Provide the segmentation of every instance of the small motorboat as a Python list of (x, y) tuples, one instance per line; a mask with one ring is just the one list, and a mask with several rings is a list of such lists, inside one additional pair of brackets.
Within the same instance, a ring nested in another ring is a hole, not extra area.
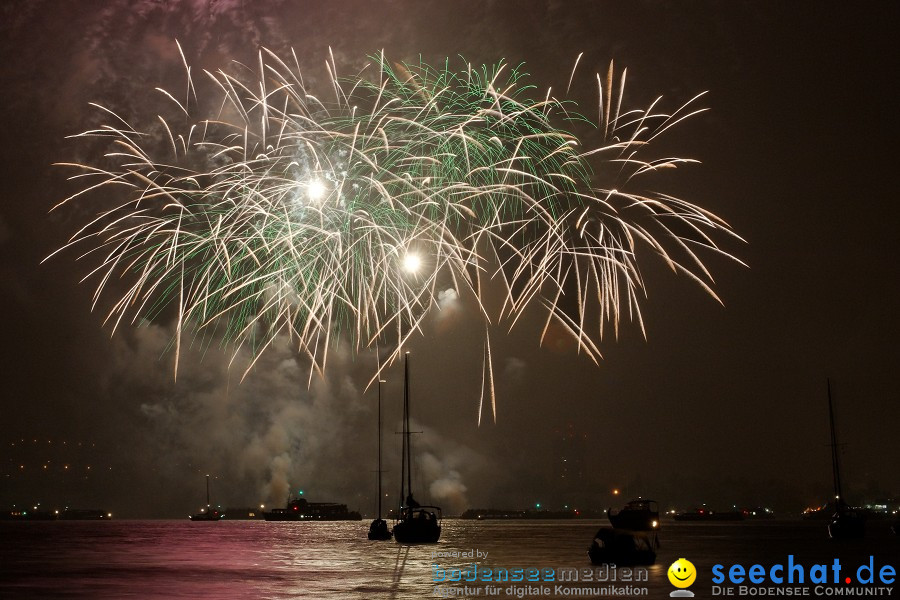
[(652, 565), (656, 559), (656, 552), (659, 547), (658, 534), (654, 531), (645, 532), (624, 530), (605, 527), (598, 530), (588, 551), (592, 564), (596, 565), (607, 564), (614, 564), (618, 566)]
[(392, 535), (387, 523), (384, 519), (374, 519), (370, 525), (368, 533), (368, 539), (374, 541), (391, 539)]
[(613, 528), (637, 531), (651, 531), (658, 530), (660, 525), (658, 505), (656, 501), (638, 498), (627, 503), (624, 508), (616, 512), (611, 509), (607, 509), (607, 516)]
[(851, 539), (864, 537), (865, 533), (865, 517), (862, 513), (843, 503), (839, 503), (828, 525), (828, 533), (830, 538), (835, 539)]

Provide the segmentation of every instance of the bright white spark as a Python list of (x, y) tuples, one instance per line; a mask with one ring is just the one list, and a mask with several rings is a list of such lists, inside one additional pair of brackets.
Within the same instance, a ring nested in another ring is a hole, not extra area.
[(403, 267), (406, 272), (413, 274), (417, 273), (420, 269), (422, 265), (422, 261), (420, 256), (415, 253), (409, 253), (405, 255), (403, 262)]
[(327, 191), (325, 184), (320, 179), (312, 179), (307, 186), (307, 195), (310, 201), (317, 202), (324, 198)]

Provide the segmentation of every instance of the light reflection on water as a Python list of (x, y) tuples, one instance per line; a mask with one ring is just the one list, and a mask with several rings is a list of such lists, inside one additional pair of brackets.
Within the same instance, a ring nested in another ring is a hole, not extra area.
[[(244, 521), (194, 523), (187, 521), (133, 521), (0, 523), (0, 597), (39, 598), (313, 598), (326, 600), (347, 598), (404, 599), (433, 597), (432, 563), (444, 568), (463, 568), (474, 561), (464, 558), (432, 558), (432, 551), (488, 552), (478, 565), (495, 568), (536, 568), (591, 567), (585, 551), (601, 521), (540, 521), (490, 522), (446, 520), (439, 545), (400, 546), (394, 542), (372, 542), (365, 539), (369, 522), (299, 523)], [(692, 587), (698, 598), (709, 597), (711, 566), (717, 563), (770, 564), (786, 561), (788, 553), (804, 564), (830, 563), (838, 556), (845, 565), (859, 565), (875, 554), (877, 564), (897, 564), (900, 544), (882, 528), (872, 526), (867, 540), (836, 544), (824, 538), (824, 523), (745, 522), (741, 523), (664, 523), (657, 564), (649, 568), (649, 582), (638, 584), (649, 589), (651, 598), (667, 597), (671, 589), (664, 571), (676, 558), (686, 557), (696, 565), (700, 576)]]

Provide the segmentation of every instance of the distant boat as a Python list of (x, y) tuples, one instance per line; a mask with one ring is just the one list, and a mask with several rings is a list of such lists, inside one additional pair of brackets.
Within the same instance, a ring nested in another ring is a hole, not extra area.
[(0, 521), (44, 521), (67, 520), (108, 520), (112, 519), (112, 513), (106, 510), (100, 509), (88, 509), (66, 508), (62, 511), (56, 510), (45, 510), (38, 507), (34, 507), (30, 510), (13, 508), (8, 510), (4, 509), (0, 511)]
[(383, 381), (379, 378), (378, 385), (378, 469), (377, 474), (378, 486), (377, 493), (378, 497), (377, 506), (377, 519), (373, 520), (369, 527), (368, 540), (388, 540), (392, 538), (392, 533), (388, 528), (387, 523), (382, 517), (382, 430), (381, 407), (382, 403), (381, 388)]
[(112, 513), (103, 509), (85, 509), (67, 508), (59, 514), (58, 519), (61, 520), (108, 520), (112, 519)]
[(607, 517), (614, 528), (637, 531), (651, 531), (658, 530), (660, 525), (658, 503), (653, 500), (646, 500), (639, 498), (627, 503), (624, 508), (616, 512), (611, 509), (607, 509)]
[(607, 514), (605, 510), (585, 509), (573, 509), (567, 508), (560, 510), (538, 509), (507, 509), (485, 508), (478, 508), (474, 509), (468, 509), (461, 514), (460, 519), (498, 520), (551, 519), (555, 520), (568, 519), (599, 519)]
[(835, 509), (828, 526), (829, 537), (833, 539), (847, 539), (863, 537), (865, 532), (865, 516), (848, 505), (843, 498), (841, 482), (838, 445), (836, 434), (830, 380), (827, 381), (831, 444)]
[(55, 520), (59, 517), (56, 512), (35, 508), (31, 509), (15, 509), (0, 511), (0, 520), (23, 521), (50, 521)]
[(743, 508), (742, 513), (746, 519), (761, 520), (767, 520), (776, 518), (776, 513), (771, 509), (763, 507), (752, 507), (748, 508)]
[(598, 530), (588, 551), (592, 564), (614, 564), (618, 566), (651, 565), (655, 563), (656, 557), (656, 550), (660, 547), (656, 531), (630, 531), (605, 527)]
[(691, 511), (678, 512), (672, 517), (675, 521), (740, 521), (744, 520), (744, 515), (742, 511), (716, 511), (705, 508), (698, 508)]
[(206, 509), (189, 517), (191, 521), (219, 521), (224, 517), (224, 513), (211, 507), (210, 499), (209, 482), (210, 475), (206, 475)]
[(289, 495), (286, 508), (275, 508), (271, 511), (265, 512), (263, 516), (266, 521), (322, 521), (361, 520), (361, 514), (356, 511), (349, 511), (345, 504), (325, 502), (321, 503), (315, 502), (309, 502), (304, 498), (293, 498)]
[(410, 416), (409, 401), (409, 352), (405, 353), (404, 369), (404, 391), (403, 436), (401, 481), (401, 504), (399, 514), (393, 529), (394, 538), (399, 543), (436, 543), (440, 537), (442, 513), (441, 508), (436, 506), (422, 506), (413, 497), (411, 485), (411, 457), (409, 420)]
[(227, 507), (223, 509), (223, 512), (226, 520), (232, 521), (237, 520), (264, 520), (262, 507), (258, 506), (256, 507)]
[(808, 507), (802, 511), (800, 515), (803, 520), (818, 520), (822, 521), (826, 520), (830, 520), (834, 513), (837, 505), (833, 502), (829, 502), (821, 506), (815, 507)]

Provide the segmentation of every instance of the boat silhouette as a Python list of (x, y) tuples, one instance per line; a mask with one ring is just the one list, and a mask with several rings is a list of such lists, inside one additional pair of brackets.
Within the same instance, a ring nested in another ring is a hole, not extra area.
[(842, 491), (839, 455), (839, 447), (836, 434), (830, 378), (827, 383), (830, 429), (834, 494), (834, 512), (828, 525), (828, 534), (831, 539), (847, 539), (863, 537), (865, 532), (865, 519), (864, 515), (847, 504), (844, 499)]
[(598, 530), (588, 551), (589, 557), (593, 565), (612, 564), (620, 566), (651, 565), (655, 562), (659, 546), (658, 535), (656, 531), (634, 531), (604, 527)]
[(434, 543), (439, 540), (441, 532), (441, 525), (442, 513), (440, 506), (420, 505), (413, 497), (411, 481), (411, 450), (409, 421), (410, 417), (409, 368), (409, 352), (406, 352), (404, 359), (404, 397), (402, 463), (401, 476), (400, 510), (393, 528), (393, 534), (396, 541), (403, 544), (418, 543)]
[(210, 499), (209, 482), (210, 477), (207, 473), (206, 478), (206, 509), (189, 517), (190, 521), (218, 521), (224, 518), (224, 513), (216, 509), (211, 507)]
[(649, 531), (658, 530), (660, 525), (658, 502), (639, 498), (627, 503), (624, 508), (616, 512), (611, 509), (607, 509), (607, 517), (614, 528), (636, 531)]
[(348, 510), (345, 504), (329, 502), (310, 502), (301, 497), (295, 497), (289, 492), (286, 508), (274, 508), (270, 511), (262, 513), (265, 521), (322, 521), (361, 520), (360, 512)]

